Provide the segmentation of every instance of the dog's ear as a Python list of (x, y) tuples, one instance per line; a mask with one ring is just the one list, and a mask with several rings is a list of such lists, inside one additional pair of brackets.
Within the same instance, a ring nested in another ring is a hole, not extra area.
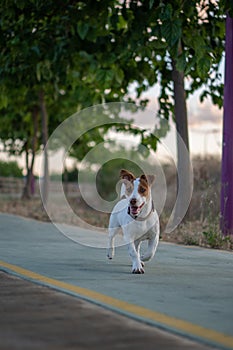
[(155, 176), (153, 175), (148, 175), (142, 174), (144, 175), (141, 175), (140, 179), (141, 179), (147, 182), (149, 186), (153, 186), (151, 185), (153, 184), (155, 180)]
[(130, 181), (130, 182), (136, 179), (136, 177), (130, 172), (124, 169), (123, 168), (120, 172), (120, 178), (124, 180)]

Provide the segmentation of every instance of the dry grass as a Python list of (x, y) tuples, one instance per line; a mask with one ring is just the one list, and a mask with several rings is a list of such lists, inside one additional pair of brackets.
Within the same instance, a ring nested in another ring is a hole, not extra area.
[[(167, 182), (167, 190), (169, 195), (162, 215), (160, 219), (161, 223), (161, 240), (182, 244), (229, 250), (233, 250), (233, 237), (223, 237), (219, 228), (220, 206), (220, 160), (216, 158), (211, 157), (206, 159), (198, 158), (193, 159), (194, 175), (194, 190), (188, 214), (183, 222), (170, 234), (164, 233), (164, 228), (174, 203), (174, 182), (176, 182), (176, 176), (174, 168), (167, 164), (164, 169)], [(56, 221), (74, 225), (80, 225), (85, 227), (85, 222), (94, 226), (107, 228), (109, 216), (107, 213), (98, 212), (88, 206), (83, 200), (79, 194), (77, 197), (69, 197), (68, 202), (77, 216), (68, 217), (62, 207), (58, 206), (54, 202), (53, 215), (53, 220)], [(2, 198), (0, 201), (0, 211), (19, 215), (43, 221), (51, 221), (44, 209), (40, 199), (36, 198), (27, 201), (19, 199)]]
[[(219, 226), (220, 216), (221, 168), (221, 163), (219, 158), (213, 157), (202, 158), (200, 157), (193, 158), (194, 184), (193, 194), (187, 215), (181, 224), (170, 234), (162, 233), (162, 239), (186, 245), (193, 245), (211, 248), (229, 250), (233, 250), (233, 237), (223, 237)], [(172, 192), (171, 188), (168, 188), (174, 185), (176, 175), (173, 168), (168, 165), (166, 165), (165, 173), (167, 178), (168, 192)], [(165, 209), (161, 219), (162, 226), (166, 224), (168, 215), (171, 211), (175, 198), (171, 201), (166, 202)]]

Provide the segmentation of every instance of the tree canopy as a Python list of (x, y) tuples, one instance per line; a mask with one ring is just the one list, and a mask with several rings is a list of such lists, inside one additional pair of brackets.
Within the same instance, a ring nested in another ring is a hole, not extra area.
[[(128, 93), (130, 85), (136, 82), (137, 98), (135, 102), (145, 106), (148, 101), (141, 101), (142, 93), (159, 81), (161, 88), (159, 99), (160, 105), (160, 117), (167, 118), (174, 115), (176, 105), (181, 100), (175, 98), (175, 83), (181, 79), (184, 84), (183, 100), (201, 86), (205, 87), (201, 99), (210, 94), (215, 104), (222, 105), (222, 90), (218, 68), (224, 48), (224, 16), (226, 5), (223, 1), (167, 1), (156, 0), (132, 1), (109, 0), (97, 1), (65, 1), (3, 0), (0, 5), (1, 14), (0, 31), (0, 82), (2, 90), (0, 101), (0, 112), (5, 121), (0, 127), (1, 139), (13, 145), (19, 144), (17, 140), (23, 140), (22, 145), (26, 145), (25, 139), (32, 139), (27, 143), (32, 145), (33, 135), (37, 135), (37, 149), (46, 142), (45, 134), (50, 134), (56, 126), (69, 115), (83, 108), (97, 103), (119, 101), (133, 101)], [(96, 142), (103, 140), (108, 127), (83, 136), (77, 145), (79, 157), (88, 150), (88, 142), (96, 136)], [(38, 111), (39, 125), (47, 112), (48, 118), (43, 131), (35, 130), (36, 125), (33, 121), (33, 112)], [(156, 150), (157, 139), (141, 133), (141, 143)], [(187, 115), (181, 122), (175, 115), (176, 122), (182, 126), (187, 120)], [(136, 134), (141, 132), (132, 128), (128, 130)], [(160, 132), (166, 132), (163, 125)]]
[(6, 107), (9, 99), (9, 89), (26, 87), (34, 92), (34, 100), (38, 100), (37, 92), (42, 89), (46, 91), (45, 96), (46, 100), (57, 99), (64, 93), (68, 98), (66, 107), (73, 105), (74, 111), (77, 105), (81, 108), (104, 101), (118, 101), (126, 96), (131, 83), (136, 82), (138, 98), (150, 86), (154, 85), (159, 79), (161, 88), (160, 100), (160, 113), (166, 117), (174, 111), (172, 70), (174, 61), (178, 71), (183, 72), (188, 79), (186, 94), (191, 93), (201, 86), (206, 86), (202, 98), (210, 94), (215, 104), (222, 104), (222, 85), (218, 84), (219, 78), (218, 67), (224, 47), (224, 2), (182, 1), (124, 1), (105, 0), (100, 3), (88, 1), (57, 1), (19, 1), (8, 0), (1, 3), (1, 63), (0, 76), (2, 88), (1, 106)]

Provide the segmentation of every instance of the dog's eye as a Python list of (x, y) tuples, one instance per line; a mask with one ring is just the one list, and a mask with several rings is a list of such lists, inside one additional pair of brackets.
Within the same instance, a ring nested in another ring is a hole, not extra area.
[(140, 187), (139, 190), (140, 193), (145, 193), (146, 191), (146, 189), (142, 187)]

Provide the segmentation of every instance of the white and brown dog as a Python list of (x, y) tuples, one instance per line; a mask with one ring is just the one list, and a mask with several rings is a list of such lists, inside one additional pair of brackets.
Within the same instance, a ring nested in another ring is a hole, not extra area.
[[(130, 172), (124, 169), (120, 171), (120, 176), (123, 181), (121, 192), (121, 199), (115, 206), (111, 214), (109, 224), (109, 243), (107, 255), (109, 259), (112, 259), (114, 255), (114, 238), (121, 228), (122, 229), (125, 242), (128, 246), (129, 254), (132, 260), (132, 273), (137, 274), (144, 273), (144, 262), (149, 260), (154, 257), (159, 240), (159, 219), (156, 211), (154, 208), (151, 192), (151, 187), (155, 179), (155, 175), (143, 175), (139, 178), (137, 178)], [(143, 240), (148, 240), (148, 246), (147, 250), (143, 256), (140, 256), (140, 245)]]

